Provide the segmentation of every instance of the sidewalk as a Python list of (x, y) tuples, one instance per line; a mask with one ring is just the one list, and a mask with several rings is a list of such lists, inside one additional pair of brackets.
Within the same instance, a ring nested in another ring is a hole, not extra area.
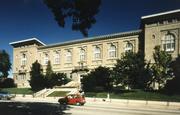
[[(178, 102), (170, 102), (154, 101), (137, 100), (118, 99), (112, 99), (96, 98), (90, 98), (86, 97), (86, 101), (87, 103), (85, 104), (95, 105), (97, 104), (102, 105), (102, 104), (107, 106), (122, 107), (136, 107), (147, 108), (151, 108), (160, 109), (158, 108), (165, 109), (171, 109), (180, 110), (180, 103)], [(15, 100), (13, 101), (30, 102), (39, 102), (54, 103), (58, 103), (58, 101), (59, 97), (39, 97), (33, 98), (33, 96), (31, 95), (25, 95), (25, 97), (22, 95), (16, 95), (16, 98), (12, 100)]]

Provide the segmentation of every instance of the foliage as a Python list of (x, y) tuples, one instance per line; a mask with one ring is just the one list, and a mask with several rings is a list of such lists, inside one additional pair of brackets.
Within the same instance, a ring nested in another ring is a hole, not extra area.
[(48, 61), (48, 64), (46, 70), (46, 75), (43, 75), (43, 71), (41, 65), (42, 64), (39, 64), (36, 60), (36, 62), (32, 64), (31, 73), (30, 71), (31, 78), (29, 82), (30, 82), (30, 85), (33, 91), (42, 90), (40, 89), (47, 88), (51, 88), (55, 86), (60, 86), (69, 82), (71, 80), (67, 78), (66, 74), (62, 73), (54, 73), (52, 70), (52, 69), (50, 61)]
[(54, 87), (55, 86), (60, 86), (66, 84), (71, 81), (69, 78), (67, 78), (66, 74), (62, 73), (53, 73), (49, 82), (50, 84), (50, 88)]
[(45, 78), (46, 82), (46, 86), (47, 88), (52, 87), (51, 81), (53, 72), (52, 68), (51, 63), (49, 60), (47, 65)]
[(159, 87), (160, 90), (169, 78), (170, 80), (173, 76), (172, 71), (172, 67), (171, 69), (170, 65), (172, 61), (172, 59), (171, 55), (164, 51), (162, 51), (160, 50), (160, 46), (157, 46), (154, 48), (155, 52), (154, 51), (153, 56), (155, 63), (153, 64), (151, 68), (152, 70), (152, 77), (150, 81), (151, 83), (155, 82), (153, 83), (158, 83)]
[[(160, 101), (180, 102), (180, 95), (168, 95), (157, 92), (149, 92), (142, 90), (132, 90), (126, 91), (128, 90), (123, 91), (122, 89), (122, 91), (118, 93), (113, 93), (115, 92), (110, 93), (110, 98), (113, 99), (126, 99), (135, 100), (139, 100)], [(99, 93), (93, 92), (86, 92), (85, 95), (87, 97), (105, 98), (106, 99), (107, 97), (107, 93), (109, 92), (99, 92), (101, 93), (97, 92)]]
[(66, 74), (62, 73), (54, 73), (52, 69), (51, 63), (52, 62), (48, 61), (47, 68), (46, 68), (45, 83), (45, 87), (48, 88), (53, 88), (55, 86), (60, 86), (65, 84), (69, 82), (71, 80), (67, 78)]
[(29, 88), (4, 88), (0, 90), (2, 91), (9, 92), (9, 93), (14, 94), (33, 94), (34, 92)]
[(94, 25), (96, 22), (95, 15), (99, 12), (99, 8), (101, 4), (101, 0), (44, 0), (44, 2), (52, 12), (54, 15), (55, 19), (60, 27), (65, 27), (65, 20), (68, 18), (72, 19), (72, 30), (79, 31), (85, 36), (88, 36), (88, 31), (91, 27), (93, 23)]
[(150, 73), (149, 70), (149, 64), (147, 64), (145, 63), (143, 55), (141, 53), (125, 52), (120, 60), (117, 60), (117, 64), (116, 62), (114, 69), (113, 67), (113, 74), (114, 82), (118, 87), (118, 85), (122, 85), (123, 87), (132, 88), (144, 88), (148, 85), (147, 84), (149, 77), (148, 77)]
[(171, 63), (171, 67), (173, 68), (173, 72), (175, 77), (172, 79), (167, 81), (167, 83), (164, 89), (165, 89), (168, 94), (180, 94), (180, 56), (178, 56), (178, 58)]
[(88, 74), (83, 76), (82, 82), (83, 84), (83, 89), (86, 91), (100, 91), (98, 90), (102, 91), (102, 90), (106, 91), (110, 91), (112, 88), (112, 84), (113, 86), (112, 82), (113, 82), (111, 75), (111, 70), (109, 68), (100, 66), (99, 67), (94, 70), (93, 70)]
[(40, 63), (38, 63), (37, 59), (32, 65), (31, 69), (30, 74), (31, 77), (29, 82), (32, 89), (33, 90), (35, 91), (43, 89), (45, 86), (45, 81), (43, 73), (42, 75), (43, 71)]
[(87, 72), (90, 71), (86, 68), (82, 68), (84, 69), (73, 69), (71, 73), (75, 73), (83, 71)]
[(16, 84), (15, 84), (13, 79), (11, 78), (4, 78), (0, 80), (0, 88), (9, 88), (16, 87)]
[(9, 55), (5, 50), (0, 50), (0, 77), (7, 78), (9, 74), (8, 73), (8, 72), (11, 68), (11, 64), (10, 60)]

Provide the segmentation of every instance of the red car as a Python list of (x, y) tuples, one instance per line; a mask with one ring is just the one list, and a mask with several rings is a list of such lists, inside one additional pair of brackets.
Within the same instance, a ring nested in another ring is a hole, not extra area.
[(85, 97), (79, 94), (71, 94), (66, 96), (63, 98), (61, 98), (57, 101), (61, 104), (65, 104), (76, 105), (84, 105), (86, 103), (85, 98)]

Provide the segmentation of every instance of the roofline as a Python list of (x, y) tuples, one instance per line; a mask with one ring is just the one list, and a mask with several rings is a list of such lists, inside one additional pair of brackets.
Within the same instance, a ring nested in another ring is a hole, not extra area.
[(178, 9), (174, 10), (165, 12), (158, 13), (145, 16), (142, 16), (141, 19), (151, 18), (152, 17), (164, 15), (174, 13), (180, 12), (180, 9)]
[(143, 31), (140, 29), (137, 30), (125, 32), (116, 33), (112, 34), (105, 35), (97, 36), (86, 38), (73, 40), (59, 43), (52, 44), (40, 47), (38, 48), (41, 49), (42, 49), (54, 47), (65, 45), (74, 44), (82, 42), (88, 42), (98, 40), (103, 40), (107, 38), (107, 39), (110, 38), (117, 37), (126, 36), (132, 34), (138, 34)]
[(18, 44), (19, 43), (26, 42), (30, 41), (35, 40), (42, 44), (42, 45), (46, 46), (46, 44), (45, 44), (36, 38), (32, 38), (28, 39), (17, 41), (9, 43), (11, 45)]

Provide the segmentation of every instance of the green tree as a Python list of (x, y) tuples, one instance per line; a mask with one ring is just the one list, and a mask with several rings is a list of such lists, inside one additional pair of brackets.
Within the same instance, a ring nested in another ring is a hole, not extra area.
[(55, 86), (60, 86), (66, 84), (71, 81), (69, 78), (68, 79), (65, 73), (53, 73), (52, 76), (51, 81), (50, 79), (51, 87), (50, 85), (51, 88)]
[(150, 73), (148, 67), (149, 69), (149, 65), (145, 63), (145, 61), (143, 55), (141, 53), (125, 52), (122, 56), (122, 58), (117, 60), (117, 64), (116, 62), (114, 69), (113, 67), (113, 73), (114, 83), (117, 85), (121, 85), (125, 88), (126, 86), (129, 90), (129, 88), (146, 88), (148, 81), (149, 78), (148, 77)]
[(154, 61), (155, 61), (152, 65), (151, 70), (152, 68), (152, 74), (151, 83), (158, 83), (158, 89), (162, 89), (160, 88), (164, 87), (165, 84), (167, 80), (172, 78), (173, 76), (172, 71), (172, 67), (171, 69), (170, 65), (172, 61), (172, 58), (170, 54), (169, 54), (165, 51), (161, 51), (160, 46), (157, 46), (154, 48), (155, 52), (153, 54)]
[(180, 94), (180, 56), (178, 56), (178, 58), (171, 63), (171, 66), (173, 70), (174, 76), (174, 78), (167, 81), (167, 82), (164, 89), (165, 89), (166, 92), (170, 94)]
[(16, 87), (16, 84), (14, 83), (14, 79), (10, 78), (2, 78), (4, 79), (0, 79), (0, 88), (11, 88)]
[(4, 50), (0, 50), (0, 77), (7, 78), (9, 74), (8, 71), (10, 71), (11, 67), (11, 62), (10, 61), (9, 54)]
[(111, 70), (109, 68), (100, 66), (99, 67), (94, 70), (93, 70), (88, 74), (83, 76), (82, 82), (83, 84), (83, 89), (86, 91), (109, 91), (111, 90), (113, 85), (113, 81), (111, 75)]
[(31, 78), (30, 76), (30, 81), (29, 82), (32, 89), (32, 90), (37, 91), (42, 89), (45, 88), (45, 81), (43, 73), (43, 70), (40, 63), (38, 63), (37, 59), (32, 65), (30, 73)]
[(44, 0), (44, 2), (52, 12), (54, 15), (55, 19), (60, 27), (65, 27), (65, 20), (68, 18), (72, 20), (72, 30), (79, 31), (85, 36), (88, 36), (88, 31), (92, 26), (92, 25), (96, 23), (95, 15), (99, 12), (99, 8), (101, 4), (101, 0)]
[(48, 88), (52, 86), (51, 82), (52, 76), (53, 72), (54, 73), (52, 69), (51, 62), (49, 60), (48, 62), (46, 70), (46, 76), (45, 74), (46, 83), (46, 87)]

